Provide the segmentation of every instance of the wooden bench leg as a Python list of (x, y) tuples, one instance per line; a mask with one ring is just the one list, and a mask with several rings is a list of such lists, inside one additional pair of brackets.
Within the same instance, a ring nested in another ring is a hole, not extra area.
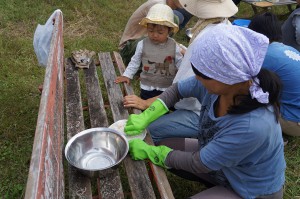
[(256, 6), (252, 5), (251, 6), (254, 12), (254, 15), (257, 15), (258, 12)]
[(290, 13), (293, 12), (292, 5), (290, 4), (288, 5), (287, 6)]
[(95, 199), (102, 199), (101, 195), (100, 184), (100, 180), (101, 179), (97, 178), (97, 187), (98, 195), (92, 198)]

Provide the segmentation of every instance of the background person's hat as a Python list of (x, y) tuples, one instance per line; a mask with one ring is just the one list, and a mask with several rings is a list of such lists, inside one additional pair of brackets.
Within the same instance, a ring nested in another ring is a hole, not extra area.
[(185, 10), (186, 10), (195, 16), (199, 18), (206, 19), (221, 17), (227, 18), (232, 16), (238, 12), (238, 8), (237, 7), (233, 2), (232, 0), (179, 0), (179, 1)]
[(140, 25), (147, 27), (147, 24), (150, 23), (167, 26), (171, 28), (173, 28), (173, 32), (176, 33), (178, 30), (179, 29), (177, 24), (174, 21), (174, 15), (173, 11), (169, 6), (162, 4), (156, 4), (150, 8), (148, 13), (146, 17), (141, 20)]

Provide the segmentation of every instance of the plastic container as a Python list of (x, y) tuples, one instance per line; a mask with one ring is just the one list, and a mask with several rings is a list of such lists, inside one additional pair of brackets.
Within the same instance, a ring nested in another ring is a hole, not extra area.
[(251, 21), (252, 20), (244, 19), (236, 19), (231, 23), (234, 25), (245, 27), (248, 27)]

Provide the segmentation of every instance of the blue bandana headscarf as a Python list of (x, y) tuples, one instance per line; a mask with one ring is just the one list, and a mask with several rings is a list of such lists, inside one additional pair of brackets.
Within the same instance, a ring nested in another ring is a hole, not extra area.
[(263, 92), (259, 84), (259, 80), (256, 76), (260, 70), (266, 54), (269, 43), (269, 39), (263, 35), (255, 32), (247, 28), (232, 25), (220, 24), (212, 28), (201, 37), (201, 39), (195, 40), (196, 44), (193, 50), (190, 60), (194, 67), (200, 72), (206, 76), (223, 83), (230, 85), (250, 80), (254, 80), (249, 90), (252, 97), (257, 99), (261, 103), (268, 103), (268, 92)]

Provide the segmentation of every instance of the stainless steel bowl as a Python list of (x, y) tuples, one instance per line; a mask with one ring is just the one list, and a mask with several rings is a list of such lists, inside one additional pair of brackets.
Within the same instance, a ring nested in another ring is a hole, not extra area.
[(192, 28), (188, 28), (187, 30), (186, 28), (186, 35), (188, 39), (191, 39), (193, 35), (192, 30), (191, 32)]
[(113, 167), (119, 164), (126, 156), (128, 152), (128, 142), (126, 138), (115, 130), (108, 128), (101, 128), (93, 128), (85, 130), (77, 134), (70, 139), (67, 144), (65, 148), (65, 156), (67, 160), (70, 164), (78, 169), (90, 177), (93, 177), (96, 171), (100, 171), (108, 169)]

